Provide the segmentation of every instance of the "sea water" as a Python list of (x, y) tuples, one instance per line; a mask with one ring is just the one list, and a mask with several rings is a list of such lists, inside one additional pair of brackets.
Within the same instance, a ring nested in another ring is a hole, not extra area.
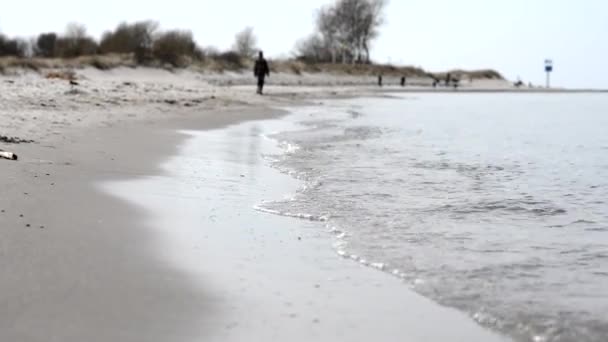
[(343, 101), (327, 101), (321, 105), (294, 109), (290, 119), (298, 123), (296, 129), (268, 135), (284, 148), (284, 154), (265, 156), (273, 166), (302, 180), (303, 187), (292, 198), (262, 203), (256, 209), (319, 222), (319, 229), (326, 229), (334, 235), (334, 247), (339, 255), (399, 277), (418, 292), (442, 304), (464, 310), (481, 324), (503, 332), (521, 341), (608, 341), (608, 96), (599, 94), (421, 94), (417, 95)]

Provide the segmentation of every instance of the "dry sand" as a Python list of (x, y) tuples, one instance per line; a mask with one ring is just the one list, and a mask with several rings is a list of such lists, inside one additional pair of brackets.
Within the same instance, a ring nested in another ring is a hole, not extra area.
[[(108, 71), (101, 71), (90, 68), (76, 71), (78, 86), (73, 86), (66, 80), (44, 78), (45, 72), (39, 73), (20, 71), (13, 75), (0, 76), (0, 135), (13, 135), (42, 141), (61, 140), (65, 129), (83, 127), (102, 127), (119, 125), (127, 121), (152, 121), (169, 118), (202, 110), (222, 109), (227, 106), (276, 105), (291, 103), (296, 99), (309, 99), (339, 94), (355, 94), (367, 91), (363, 88), (323, 86), (278, 86), (271, 83), (267, 89), (268, 96), (262, 97), (256, 96), (250, 85), (217, 85), (213, 82), (221, 76), (200, 74), (189, 71), (179, 71), (173, 72), (157, 69), (137, 69), (121, 68)], [(229, 81), (233, 76), (226, 74), (220, 77)]]
[[(127, 69), (104, 72), (80, 70), (79, 86), (72, 87), (64, 80), (47, 80), (34, 73), (0, 78), (0, 135), (35, 140), (35, 144), (0, 144), (0, 148), (20, 154), (20, 161), (0, 160), (0, 341), (143, 341), (264, 341), (278, 338), (294, 340), (374, 340), (438, 341), (443, 338), (461, 341), (501, 339), (478, 327), (461, 314), (437, 306), (406, 290), (398, 280), (337, 258), (323, 240), (306, 234), (307, 244), (283, 242), (298, 231), (297, 224), (285, 219), (266, 223), (267, 235), (278, 223), (295, 227), (263, 242), (269, 253), (245, 263), (248, 272), (226, 272), (220, 261), (244, 263), (255, 242), (241, 238), (242, 249), (220, 247), (239, 235), (233, 224), (224, 236), (215, 229), (202, 265), (197, 271), (168, 262), (160, 249), (166, 241), (145, 220), (152, 217), (147, 206), (123, 202), (98, 190), (98, 182), (143, 178), (166, 173), (158, 167), (161, 161), (178, 152), (177, 146), (187, 138), (175, 129), (210, 129), (249, 120), (273, 117), (282, 114), (268, 109), (264, 105), (293, 105), (298, 101), (329, 96), (349, 96), (370, 92), (362, 87), (298, 86), (270, 86), (266, 97), (255, 97), (250, 86), (219, 86), (199, 74)], [(288, 302), (300, 307), (311, 304), (297, 314), (285, 309)], [(277, 292), (287, 293), (287, 299), (277, 299)], [(329, 272), (337, 281), (327, 284)]]

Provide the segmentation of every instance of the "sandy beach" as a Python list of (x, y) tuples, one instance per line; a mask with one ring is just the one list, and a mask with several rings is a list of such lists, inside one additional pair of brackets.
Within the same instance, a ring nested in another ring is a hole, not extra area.
[(608, 319), (608, 81), (601, 72), (608, 52), (599, 41), (605, 39), (607, 2), (516, 2), (348, 0), (298, 1), (142, 2), (108, 1), (99, 4), (58, 0), (50, 2), (10, 1), (3, 5), (0, 23), (0, 342), (312, 342), (608, 342)]
[[(269, 108), (290, 106), (320, 98), (369, 94), (370, 87), (314, 85), (304, 86), (270, 86), (266, 97), (255, 97), (250, 86), (220, 86), (193, 73), (173, 73), (155, 70), (116, 70), (109, 72), (82, 70), (77, 87), (62, 80), (48, 80), (36, 74), (0, 77), (0, 135), (35, 141), (18, 144), (1, 143), (0, 149), (18, 153), (19, 161), (0, 160), (0, 266), (3, 276), (0, 282), (0, 340), (13, 341), (264, 341), (272, 340), (319, 341), (503, 341), (500, 337), (478, 326), (464, 314), (441, 307), (407, 289), (401, 280), (336, 256), (327, 237), (309, 228), (306, 222), (255, 212), (252, 207), (262, 196), (281, 196), (299, 187), (296, 181), (265, 166), (260, 154), (272, 146), (250, 130), (265, 132), (282, 123), (277, 118), (288, 113)], [(187, 165), (188, 158), (206, 159), (210, 167), (177, 174), (174, 165)], [(256, 146), (234, 156), (241, 143)], [(192, 135), (177, 130), (200, 131)]]

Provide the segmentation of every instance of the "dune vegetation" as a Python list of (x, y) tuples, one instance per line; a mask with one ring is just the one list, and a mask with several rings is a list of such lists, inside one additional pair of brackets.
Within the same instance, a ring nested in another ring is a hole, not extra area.
[[(253, 28), (249, 27), (236, 34), (233, 46), (226, 51), (200, 45), (189, 30), (163, 30), (158, 22), (150, 20), (131, 23), (122, 23), (112, 30), (108, 30), (98, 39), (88, 34), (85, 24), (69, 23), (63, 33), (45, 32), (29, 39), (8, 37), (0, 33), (0, 74), (15, 68), (35, 71), (66, 68), (73, 69), (89, 67), (105, 70), (121, 67), (135, 68), (142, 66), (172, 69), (187, 68), (208, 72), (242, 71), (251, 68), (257, 49), (257, 40)], [(380, 35), (386, 0), (338, 0), (333, 4), (320, 8), (317, 12), (314, 32), (307, 37), (297, 41), (290, 57), (271, 61), (273, 71), (297, 74), (308, 73), (327, 73), (349, 75), (380, 75), (406, 77), (426, 77), (443, 79), (447, 73), (430, 73), (419, 67), (386, 65), (374, 63), (371, 54), (371, 43)], [(448, 72), (457, 77), (472, 79), (503, 79), (499, 72), (492, 70), (456, 70)]]

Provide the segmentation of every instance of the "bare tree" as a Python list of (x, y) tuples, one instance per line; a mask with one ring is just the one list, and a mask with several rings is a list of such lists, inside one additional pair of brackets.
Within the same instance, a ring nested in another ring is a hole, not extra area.
[(364, 16), (364, 20), (362, 33), (362, 48), (365, 53), (365, 62), (370, 64), (370, 43), (379, 36), (379, 28), (384, 24), (385, 20), (383, 12), (388, 3), (388, 0), (371, 0)]
[(297, 42), (295, 49), (295, 53), (298, 58), (304, 61), (309, 62), (326, 62), (332, 60), (332, 52), (327, 48), (324, 40), (322, 36), (318, 34), (313, 34), (308, 37)]
[(138, 51), (138, 49), (151, 49), (153, 42), (154, 36), (158, 30), (159, 24), (154, 21), (143, 21), (130, 24), (122, 23), (112, 32), (105, 32), (100, 43), (100, 49), (102, 53), (132, 53)]
[(250, 58), (253, 57), (258, 49), (257, 46), (257, 38), (255, 35), (252, 27), (247, 27), (242, 31), (236, 34), (233, 49), (236, 52), (241, 56)]
[(25, 40), (17, 38), (11, 39), (1, 34), (0, 35), (0, 57), (7, 56), (21, 57), (25, 57), (28, 53), (28, 44)]
[(76, 23), (70, 23), (67, 27), (64, 36), (57, 39), (56, 46), (57, 54), (61, 57), (76, 57), (86, 55), (93, 55), (97, 53), (98, 48), (98, 44), (93, 38), (88, 36), (86, 28), (84, 25)]
[(221, 53), (220, 49), (215, 46), (206, 46), (201, 48), (202, 51), (204, 56), (207, 57), (215, 57), (220, 55)]
[(149, 48), (153, 45), (154, 36), (159, 28), (159, 23), (155, 21), (148, 20), (148, 21), (137, 22), (133, 24), (131, 28), (132, 32), (132, 44), (138, 47)]
[(317, 14), (317, 19), (316, 21), (317, 29), (321, 35), (324, 47), (331, 53), (331, 63), (336, 63), (337, 55), (343, 49), (344, 41), (344, 36), (341, 32), (340, 22), (335, 9), (333, 6), (327, 6), (320, 9)]
[(78, 23), (72, 22), (74, 23), (69, 23), (66, 28), (65, 34), (65, 38), (71, 39), (75, 41), (79, 39), (81, 39), (85, 38), (87, 34), (87, 30), (85, 25)]
[(349, 50), (354, 62), (363, 62), (363, 54), (365, 54), (365, 61), (369, 62), (369, 48), (371, 41), (377, 37), (378, 33), (378, 28), (384, 23), (383, 11), (387, 4), (387, 0), (339, 0), (336, 4), (336, 14), (340, 23), (341, 30), (345, 36), (345, 44)]
[(370, 63), (370, 47), (372, 42), (379, 34), (379, 28), (384, 22), (383, 12), (389, 0), (336, 0), (335, 4), (323, 7), (317, 12), (316, 21), (317, 31), (321, 38), (325, 49), (331, 53), (331, 61), (335, 63), (340, 55), (343, 63), (349, 62), (356, 63)]
[(359, 49), (360, 43), (361, 19), (364, 6), (367, 2), (366, 0), (339, 0), (336, 4), (335, 12), (339, 27), (342, 39), (342, 62), (346, 63), (348, 59), (354, 63), (356, 60), (356, 56)]
[(153, 45), (153, 53), (156, 58), (162, 62), (169, 64), (175, 67), (180, 67), (184, 66), (188, 63), (187, 59), (190, 58), (195, 57), (197, 50), (196, 44), (193, 37), (192, 32), (188, 31), (172, 30), (161, 33), (156, 38)]
[(52, 33), (46, 33), (40, 34), (36, 40), (35, 46), (34, 51), (35, 49), (35, 55), (42, 57), (46, 57), (48, 58), (56, 56), (56, 48), (57, 34), (50, 32)]

